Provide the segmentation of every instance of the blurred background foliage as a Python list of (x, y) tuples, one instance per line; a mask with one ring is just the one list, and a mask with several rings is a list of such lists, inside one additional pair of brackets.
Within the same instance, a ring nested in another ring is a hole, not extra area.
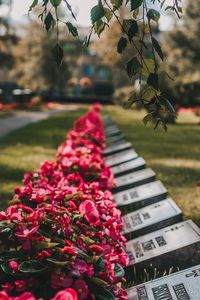
[[(0, 16), (0, 90), (5, 88), (5, 84), (30, 90), (36, 94), (49, 91), (64, 93), (66, 97), (70, 96), (88, 96), (96, 98), (108, 96), (109, 101), (113, 100), (121, 104), (125, 103), (133, 92), (139, 93), (139, 79), (136, 75), (130, 80), (126, 74), (125, 65), (130, 57), (135, 54), (132, 47), (128, 46), (121, 55), (116, 51), (121, 29), (117, 21), (113, 20), (101, 35), (101, 39), (93, 35), (89, 47), (83, 46), (84, 39), (90, 28), (79, 27), (79, 36), (73, 37), (66, 26), (62, 26), (59, 33), (59, 40), (64, 52), (64, 61), (59, 71), (52, 57), (52, 46), (57, 40), (56, 32), (42, 30), (41, 20), (37, 18), (39, 10), (35, 10), (23, 25), (16, 24), (10, 16), (11, 0), (0, 0), (0, 6), (8, 5), (8, 13)], [(153, 34), (162, 45), (165, 56), (164, 65), (158, 60), (160, 79), (160, 84), (165, 95), (175, 106), (177, 110), (181, 107), (194, 107), (198, 109), (200, 102), (200, 46), (199, 42), (200, 34), (200, 19), (199, 15), (200, 7), (200, 0), (192, 1), (185, 0), (184, 5), (184, 15), (169, 31), (162, 31), (157, 24), (153, 25)], [(128, 16), (127, 10), (122, 7), (119, 11), (121, 21)], [(147, 47), (150, 42), (146, 38), (147, 49), (143, 49), (147, 58), (152, 59), (152, 54)], [(146, 82), (141, 80), (142, 87), (146, 88)], [(133, 107), (140, 108), (139, 103)], [(0, 95), (0, 102), (4, 100)]]

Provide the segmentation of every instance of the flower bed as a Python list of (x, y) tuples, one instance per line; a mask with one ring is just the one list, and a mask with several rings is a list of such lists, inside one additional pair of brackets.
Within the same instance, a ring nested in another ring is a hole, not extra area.
[(54, 162), (44, 162), (36, 173), (25, 174), (23, 182), (24, 186), (15, 190), (15, 194), (6, 211), (0, 213), (0, 261), (1, 265), (0, 278), (0, 299), (13, 299), (28, 300), (41, 299), (68, 300), (100, 299), (104, 300), (119, 299), (127, 299), (126, 292), (119, 287), (124, 280), (124, 272), (123, 267), (127, 265), (128, 259), (124, 251), (125, 239), (121, 234), (122, 223), (120, 211), (116, 208), (110, 190), (114, 184), (114, 180), (109, 168), (103, 162), (102, 150), (104, 146), (105, 139), (102, 121), (100, 115), (100, 109), (99, 105), (94, 105), (87, 114), (75, 122), (74, 127), (69, 133), (65, 141), (59, 148)]

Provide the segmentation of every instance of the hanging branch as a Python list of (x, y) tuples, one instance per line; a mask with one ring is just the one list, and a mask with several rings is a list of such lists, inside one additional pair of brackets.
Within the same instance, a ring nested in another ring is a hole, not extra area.
[[(170, 115), (175, 115), (175, 111), (168, 99), (165, 98), (159, 88), (159, 66), (158, 59), (163, 60), (164, 58), (161, 47), (158, 40), (154, 37), (151, 22), (159, 23), (160, 13), (156, 9), (148, 8), (146, 0), (97, 0), (97, 4), (91, 9), (91, 20), (92, 26), (85, 43), (88, 45), (90, 41), (92, 34), (95, 33), (100, 37), (101, 34), (110, 23), (112, 18), (115, 18), (121, 28), (121, 35), (117, 47), (118, 53), (122, 54), (129, 43), (137, 53), (132, 57), (130, 57), (126, 65), (127, 73), (130, 79), (138, 77), (140, 87), (139, 98), (133, 93), (127, 103), (129, 107), (134, 103), (139, 101), (147, 111), (148, 113), (143, 120), (145, 124), (150, 121), (154, 122), (156, 127), (160, 122), (165, 128), (165, 121), (162, 115), (163, 109)], [(59, 9), (64, 2), (65, 8), (70, 13), (74, 20), (76, 20), (73, 10), (68, 0), (43, 0), (43, 5), (44, 9), (39, 16), (44, 24), (46, 31), (53, 30), (56, 24), (57, 43), (53, 49), (53, 53), (58, 66), (61, 66), (63, 58), (63, 50), (59, 43), (59, 23), (65, 23), (70, 34), (77, 38), (78, 34), (77, 27), (70, 21), (64, 21), (59, 18)], [(181, 13), (181, 0), (171, 0), (173, 4), (167, 6), (164, 10), (172, 10), (179, 18)], [(132, 14), (132, 18), (126, 19), (125, 17), (121, 20), (118, 15), (119, 10), (125, 4)], [(148, 50), (145, 39), (147, 35), (144, 28), (147, 25), (150, 38), (150, 47), (152, 55), (152, 59), (147, 56), (145, 48)], [(34, 0), (29, 10), (30, 11), (38, 5), (39, 0)], [(161, 8), (164, 7), (166, 0), (161, 1)], [(142, 82), (146, 81), (146, 85), (143, 89)], [(152, 4), (155, 5), (155, 0), (151, 0)], [(137, 18), (139, 12), (141, 13), (141, 17)], [(53, 7), (54, 14), (50, 13)], [(137, 43), (138, 40), (141, 44), (139, 47)], [(140, 27), (142, 30), (140, 34)]]

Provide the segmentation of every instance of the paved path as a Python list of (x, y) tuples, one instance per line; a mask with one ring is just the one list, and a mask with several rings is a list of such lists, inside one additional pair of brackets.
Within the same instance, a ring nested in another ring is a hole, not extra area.
[(46, 119), (55, 114), (62, 111), (70, 111), (78, 109), (78, 105), (62, 105), (57, 109), (53, 109), (45, 111), (34, 111), (36, 112), (30, 111), (14, 111), (12, 115), (6, 118), (0, 118), (0, 138), (3, 137), (9, 133), (14, 130), (25, 126), (31, 123)]

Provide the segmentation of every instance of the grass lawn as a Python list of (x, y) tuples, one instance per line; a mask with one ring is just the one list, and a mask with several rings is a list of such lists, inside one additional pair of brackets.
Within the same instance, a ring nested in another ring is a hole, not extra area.
[(44, 160), (54, 160), (56, 149), (62, 142), (68, 130), (72, 128), (72, 125), (75, 120), (87, 110), (85, 109), (78, 109), (80, 110), (69, 112), (63, 112), (46, 120), (33, 124), (31, 124), (8, 135), (0, 140), (0, 209), (5, 209), (7, 202), (11, 198), (13, 189), (16, 186), (20, 185), (24, 173), (37, 169)]
[(168, 131), (165, 133), (161, 128), (154, 130), (150, 127), (145, 127), (141, 120), (145, 113), (131, 110), (123, 110), (122, 108), (115, 106), (108, 106), (105, 110), (111, 114), (113, 119), (120, 127), (137, 152), (146, 160), (148, 166), (155, 170), (158, 179), (160, 179), (168, 189), (170, 195), (176, 202), (183, 211), (185, 218), (191, 218), (200, 226), (200, 126), (196, 117), (191, 115), (180, 115), (177, 124), (168, 126)]

